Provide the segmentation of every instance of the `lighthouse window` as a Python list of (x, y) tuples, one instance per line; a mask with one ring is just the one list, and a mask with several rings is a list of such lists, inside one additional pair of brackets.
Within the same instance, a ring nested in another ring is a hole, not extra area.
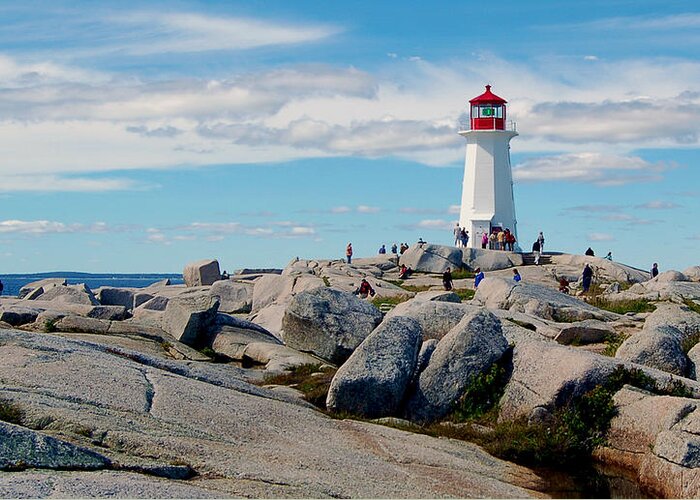
[(494, 109), (492, 108), (482, 108), (481, 111), (481, 115), (484, 117), (493, 117), (494, 115)]

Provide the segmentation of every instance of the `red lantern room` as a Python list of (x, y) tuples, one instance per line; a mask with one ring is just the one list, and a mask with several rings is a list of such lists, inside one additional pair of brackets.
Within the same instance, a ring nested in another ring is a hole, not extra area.
[(471, 130), (505, 130), (506, 108), (505, 104), (507, 101), (492, 93), (490, 85), (486, 85), (486, 91), (482, 94), (469, 101), (471, 105), (470, 116)]

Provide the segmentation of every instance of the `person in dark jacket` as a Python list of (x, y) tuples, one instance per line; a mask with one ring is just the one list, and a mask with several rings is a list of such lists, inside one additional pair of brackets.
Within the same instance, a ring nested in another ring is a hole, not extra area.
[(594, 252), (591, 247), (587, 247), (589, 248), (585, 251), (585, 255), (588, 256), (594, 256)]
[(657, 263), (654, 263), (650, 272), (651, 278), (655, 278), (659, 274), (658, 265)]
[(588, 292), (590, 288), (593, 276), (593, 270), (587, 263), (583, 269), (582, 276), (582, 288), (584, 293)]
[(448, 269), (443, 273), (442, 279), (443, 285), (446, 291), (452, 290), (453, 286), (453, 282), (450, 268), (446, 268)]

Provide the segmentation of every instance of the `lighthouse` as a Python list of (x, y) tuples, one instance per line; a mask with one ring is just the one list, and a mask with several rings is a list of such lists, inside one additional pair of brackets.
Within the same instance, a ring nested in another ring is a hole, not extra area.
[(506, 128), (506, 100), (492, 93), (490, 85), (486, 85), (486, 92), (470, 100), (470, 117), (468, 130), (461, 130), (457, 133), (466, 139), (466, 155), (459, 223), (460, 227), (466, 227), (470, 236), (468, 248), (480, 248), (483, 234), (490, 234), (508, 229), (517, 237), (517, 231), (512, 176), (509, 151), (511, 139), (518, 135), (513, 126)]

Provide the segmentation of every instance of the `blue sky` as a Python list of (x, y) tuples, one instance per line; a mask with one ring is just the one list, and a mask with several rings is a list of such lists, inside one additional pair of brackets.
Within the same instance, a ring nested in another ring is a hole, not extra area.
[(223, 268), (282, 267), (292, 258), (340, 258), (350, 240), (357, 256), (374, 255), (379, 245), (424, 240), (449, 245), (461, 195), (465, 141), (455, 133), (469, 99), (481, 94), (486, 83), (508, 101), (508, 112), (521, 134), (510, 143), (519, 238), (526, 249), (541, 229), (549, 249), (581, 254), (589, 245), (601, 256), (611, 250), (614, 259), (646, 269), (656, 260), (662, 270), (698, 266), (700, 243), (700, 8), (696, 1), (587, 1), (398, 2), (222, 1), (147, 2), (8, 1), (0, 4), (0, 273), (64, 270), (95, 272), (179, 272), (188, 261), (217, 257)]

